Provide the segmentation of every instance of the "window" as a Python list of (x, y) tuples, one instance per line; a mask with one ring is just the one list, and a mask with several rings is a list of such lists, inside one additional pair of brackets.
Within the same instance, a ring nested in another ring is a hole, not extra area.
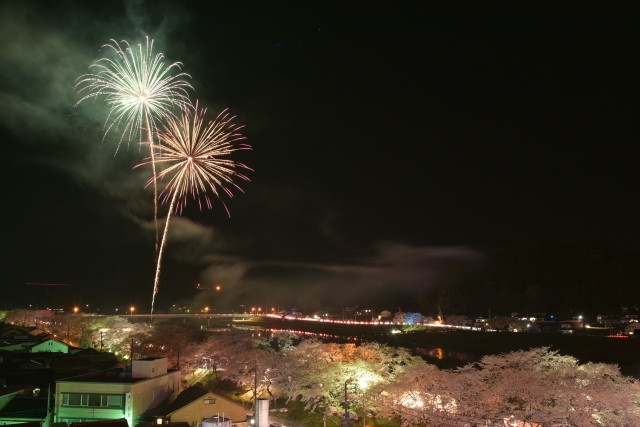
[(100, 407), (118, 408), (123, 407), (123, 396), (121, 395), (84, 394), (76, 393), (62, 393), (62, 406), (77, 406)]
[(81, 395), (79, 394), (68, 394), (68, 403), (66, 403), (70, 406), (80, 406), (81, 404)]
[(97, 394), (89, 394), (88, 397), (88, 406), (94, 407), (99, 406), (101, 406), (101, 395)]
[(121, 407), (123, 406), (122, 401), (123, 400), (121, 395), (107, 395), (107, 406), (110, 407)]
[(211, 404), (215, 404), (216, 403), (216, 399), (214, 399), (208, 398), (210, 399), (204, 399), (203, 402), (205, 405)]

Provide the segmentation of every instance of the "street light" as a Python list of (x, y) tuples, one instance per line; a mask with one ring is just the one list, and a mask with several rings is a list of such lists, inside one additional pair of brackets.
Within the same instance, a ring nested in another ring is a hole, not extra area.
[(133, 306), (131, 306), (130, 309), (130, 313), (132, 316), (135, 310), (135, 307)]
[(217, 290), (215, 291), (220, 291), (221, 290), (221, 286), (219, 285), (217, 285), (215, 289)]
[(74, 312), (74, 313), (78, 313), (79, 308), (77, 306), (73, 308)]
[(208, 313), (209, 309), (208, 305), (207, 307), (204, 308), (205, 314)]

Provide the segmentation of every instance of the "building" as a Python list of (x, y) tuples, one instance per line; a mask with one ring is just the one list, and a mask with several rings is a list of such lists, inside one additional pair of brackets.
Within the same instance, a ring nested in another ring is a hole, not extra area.
[(18, 350), (25, 350), (40, 342), (51, 337), (49, 334), (35, 327), (25, 327), (7, 324), (0, 324), (0, 349), (9, 351)]
[(148, 410), (156, 407), (163, 403), (173, 401), (178, 394), (181, 379), (179, 370), (167, 370), (167, 358), (146, 358), (132, 361), (132, 365), (121, 368), (114, 368), (64, 379), (56, 382), (55, 421), (69, 424), (77, 422), (86, 422), (98, 420), (111, 420), (125, 418), (130, 426), (134, 426), (138, 418)]
[(47, 352), (69, 353), (69, 345), (59, 341), (52, 339), (47, 339), (32, 346), (30, 350), (32, 353)]
[(170, 423), (185, 422), (192, 426), (200, 424), (203, 420), (213, 418), (221, 420), (220, 425), (225, 420), (230, 419), (232, 427), (248, 427), (246, 409), (241, 405), (223, 397), (215, 394), (203, 387), (196, 385), (186, 389), (172, 402), (164, 405), (159, 408), (156, 417), (156, 424), (163, 424)]
[(0, 425), (13, 424), (22, 424), (33, 423), (38, 426), (45, 427), (51, 427), (51, 422), (50, 410), (53, 405), (53, 399), (49, 398), (46, 393), (40, 393), (40, 388), (26, 387), (7, 387), (0, 390)]

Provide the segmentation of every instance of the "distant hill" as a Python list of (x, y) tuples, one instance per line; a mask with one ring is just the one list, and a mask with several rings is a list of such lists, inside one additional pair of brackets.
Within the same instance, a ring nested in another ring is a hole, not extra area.
[(622, 305), (627, 305), (630, 309), (640, 304), (640, 257), (639, 253), (625, 252), (605, 243), (586, 243), (546, 242), (537, 244), (513, 246), (493, 251), (481, 259), (453, 263), (445, 267), (428, 287), (415, 298), (423, 313), (436, 313), (439, 305), (444, 314), (456, 313), (487, 316), (489, 308), (493, 315), (507, 315), (514, 311), (523, 314), (530, 312), (562, 312), (587, 315), (593, 319), (598, 313), (619, 312)]

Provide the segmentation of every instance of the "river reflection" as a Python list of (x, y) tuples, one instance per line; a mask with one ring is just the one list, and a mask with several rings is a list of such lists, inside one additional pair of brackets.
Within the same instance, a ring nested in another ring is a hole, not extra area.
[[(428, 348), (423, 348), (417, 347), (412, 350), (413, 354), (421, 357), (426, 361), (434, 364), (441, 368), (451, 369), (479, 361), (482, 357), (472, 353), (447, 350), (436, 346)], [(361, 336), (337, 335), (279, 328), (266, 328), (258, 326), (238, 326), (230, 328), (209, 329), (210, 332), (223, 332), (236, 330), (251, 331), (253, 337), (269, 336), (275, 333), (285, 332), (295, 334), (301, 337), (313, 337), (318, 338), (324, 341), (340, 343), (357, 342), (362, 342), (367, 341)]]
[(426, 361), (434, 364), (442, 368), (453, 368), (463, 366), (480, 360), (480, 357), (471, 353), (456, 351), (445, 350), (445, 349), (438, 347), (433, 347), (429, 348), (414, 348), (414, 354), (422, 357)]
[(458, 360), (462, 362), (470, 362), (476, 359), (469, 353), (456, 351), (447, 351), (439, 347), (433, 347), (429, 349), (421, 348), (415, 348), (415, 354), (425, 357), (438, 359), (439, 360), (450, 359), (454, 359)]

